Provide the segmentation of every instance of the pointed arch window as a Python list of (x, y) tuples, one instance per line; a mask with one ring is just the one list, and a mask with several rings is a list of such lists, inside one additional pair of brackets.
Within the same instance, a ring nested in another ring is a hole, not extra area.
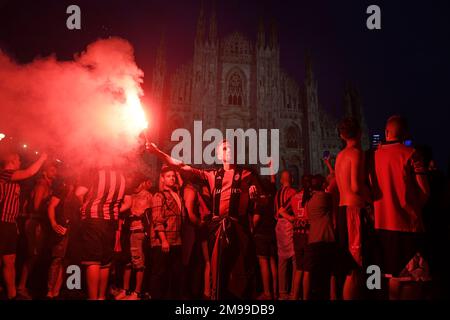
[(238, 106), (242, 106), (243, 102), (243, 82), (241, 76), (238, 72), (234, 72), (230, 77), (228, 83), (227, 92), (228, 100), (228, 104), (231, 105)]
[(294, 126), (291, 126), (287, 128), (286, 133), (286, 146), (289, 148), (299, 148), (300, 146), (300, 131), (298, 127)]

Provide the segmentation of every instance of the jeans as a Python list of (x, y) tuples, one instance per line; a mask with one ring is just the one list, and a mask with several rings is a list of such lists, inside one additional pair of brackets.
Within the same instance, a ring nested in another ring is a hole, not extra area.
[[(296, 269), (296, 260), (295, 255), (288, 258), (283, 257), (279, 257), (278, 262), (278, 266), (279, 288), (279, 296), (282, 298), (286, 298), (292, 285), (289, 285), (289, 282), (292, 283)], [(288, 270), (292, 271), (292, 276), (289, 276)]]

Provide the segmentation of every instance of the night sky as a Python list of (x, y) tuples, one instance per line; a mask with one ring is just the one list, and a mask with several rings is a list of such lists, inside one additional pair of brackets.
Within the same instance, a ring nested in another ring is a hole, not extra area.
[[(382, 133), (386, 117), (397, 112), (408, 117), (415, 142), (431, 145), (441, 168), (445, 168), (449, 157), (448, 126), (450, 118), (450, 104), (448, 96), (450, 89), (450, 36), (449, 1), (422, 1), (415, 4), (408, 1), (339, 1), (333, 0), (295, 1), (217, 0), (219, 36), (224, 36), (235, 30), (242, 31), (250, 40), (255, 40), (260, 15), (264, 17), (267, 25), (273, 17), (278, 24), (281, 50), (281, 66), (300, 83), (304, 80), (305, 51), (311, 51), (318, 86), (320, 103), (328, 110), (335, 110), (342, 107), (345, 82), (352, 82), (361, 93), (367, 124), (372, 132)], [(191, 59), (200, 0), (90, 1), (70, 0), (40, 1), (0, 0), (0, 48), (19, 62), (26, 63), (39, 56), (54, 54), (61, 60), (71, 59), (74, 53), (82, 50), (91, 42), (101, 37), (120, 36), (131, 42), (135, 49), (137, 64), (145, 73), (144, 91), (149, 94), (151, 74), (157, 48), (162, 32), (166, 35), (167, 49), (167, 60), (169, 72)], [(82, 29), (71, 31), (66, 28), (66, 7), (74, 3), (81, 7)], [(382, 29), (371, 31), (366, 28), (366, 7), (374, 3), (381, 7)], [(208, 17), (211, 1), (205, 0), (206, 13)]]

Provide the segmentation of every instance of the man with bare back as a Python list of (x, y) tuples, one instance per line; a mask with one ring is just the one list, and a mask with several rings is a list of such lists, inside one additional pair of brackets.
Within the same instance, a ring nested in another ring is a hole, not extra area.
[(337, 155), (335, 173), (340, 196), (339, 209), (336, 220), (336, 238), (340, 251), (340, 259), (339, 267), (340, 275), (345, 275), (345, 279), (342, 296), (344, 300), (351, 299), (357, 299), (359, 296), (359, 288), (358, 283), (360, 271), (363, 264), (362, 253), (362, 224), (365, 211), (365, 206), (369, 199), (369, 190), (365, 183), (365, 157), (361, 145), (361, 131), (359, 123), (354, 118), (346, 118), (339, 123), (338, 128), (340, 137), (344, 140), (346, 145), (344, 149)]

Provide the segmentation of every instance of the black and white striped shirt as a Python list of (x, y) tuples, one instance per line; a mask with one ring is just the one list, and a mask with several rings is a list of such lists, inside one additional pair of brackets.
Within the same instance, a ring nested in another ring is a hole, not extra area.
[(202, 170), (193, 168), (187, 173), (186, 180), (191, 180), (195, 183), (202, 183), (209, 186), (212, 194), (212, 210), (214, 215), (223, 216), (230, 216), (243, 215), (247, 214), (252, 203), (249, 192), (250, 186), (260, 187), (256, 177), (251, 171), (237, 167), (238, 168), (226, 171), (222, 168), (215, 170)]
[(19, 207), (20, 185), (17, 183), (12, 181), (12, 177), (14, 173), (14, 170), (1, 170), (0, 173), (0, 222), (15, 223), (19, 212)]
[(97, 171), (91, 172), (92, 174), (87, 176), (80, 184), (88, 189), (88, 193), (82, 206), (82, 219), (93, 219), (116, 220), (118, 219), (120, 205), (125, 195), (126, 181), (124, 175), (119, 171), (111, 169), (102, 169)]

